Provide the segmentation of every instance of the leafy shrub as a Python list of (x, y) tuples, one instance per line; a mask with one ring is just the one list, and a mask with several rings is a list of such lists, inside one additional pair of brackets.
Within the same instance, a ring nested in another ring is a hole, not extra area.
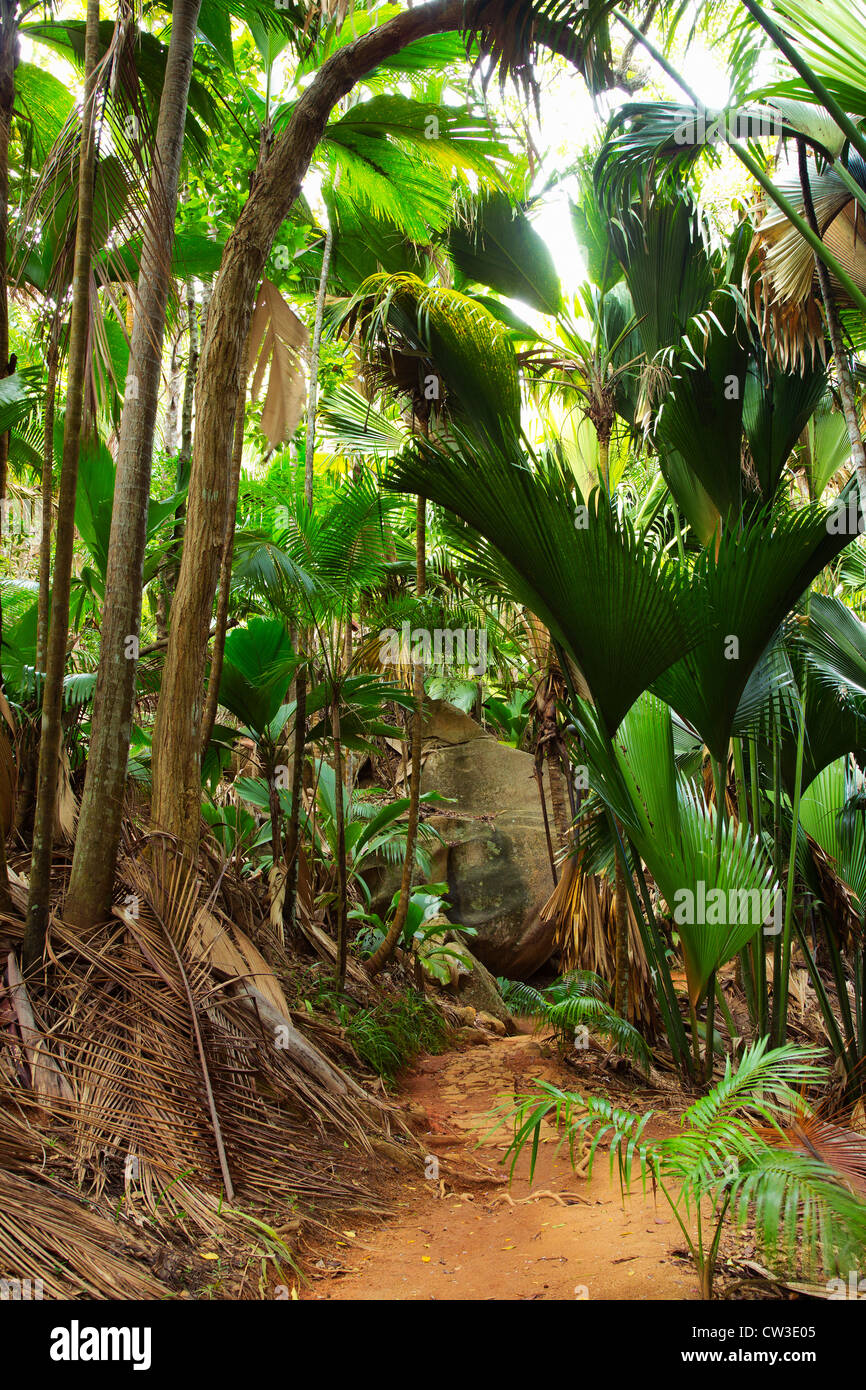
[(621, 1055), (629, 1056), (645, 1073), (650, 1069), (650, 1053), (646, 1041), (634, 1026), (616, 1014), (609, 1003), (609, 985), (591, 971), (573, 971), (540, 990), (528, 984), (500, 978), (498, 982), (505, 1003), (514, 1014), (537, 1018), (537, 1028), (552, 1027), (561, 1045), (570, 1042), (580, 1029), (607, 1038)]
[(372, 1008), (359, 1011), (346, 1025), (346, 1035), (360, 1058), (382, 1076), (387, 1084), (392, 1084), (398, 1072), (422, 1052), (437, 1053), (443, 1050), (447, 1034), (445, 1022), (435, 1008), (419, 994), (409, 990), (395, 998), (383, 1001)]

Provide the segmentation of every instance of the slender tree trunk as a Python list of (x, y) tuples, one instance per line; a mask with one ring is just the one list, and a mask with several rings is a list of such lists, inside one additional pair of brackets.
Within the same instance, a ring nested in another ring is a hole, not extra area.
[[(122, 413), (98, 673), (94, 703), (91, 744), (66, 908), (67, 920), (82, 929), (91, 926), (107, 908), (111, 894), (121, 826), (135, 690), (152, 454), (180, 167), (193, 53), (200, 0), (176, 0), (157, 128), (155, 153), (148, 198), (150, 213), (145, 230), (130, 353), (130, 368), (138, 390), (127, 396)], [(189, 711), (176, 708), (173, 715), (182, 723)]]
[(297, 673), (295, 682), (296, 694), (292, 772), (291, 811), (287, 835), (286, 853), (287, 879), (282, 922), (291, 930), (295, 925), (295, 910), (298, 876), (300, 840), (300, 814), (303, 791), (303, 780), (305, 748), (307, 679), (306, 667), (300, 667)]
[(43, 953), (48, 918), (54, 819), (62, 735), (62, 690), (66, 660), (74, 537), (74, 516), (87, 361), (96, 132), (95, 123), (96, 72), (99, 53), (99, 0), (87, 0), (85, 43), (86, 84), (81, 129), (78, 202), (67, 379), (66, 405), (53, 588), (43, 693), (41, 733), (29, 895), (23, 947), (24, 971), (38, 964)]
[(610, 435), (603, 432), (598, 435), (598, 451), (599, 465), (604, 482), (605, 490), (610, 495), (610, 474), (609, 469)]
[(188, 333), (188, 353), (181, 413), (181, 434), (178, 461), (180, 465), (188, 465), (191, 459), (194, 397), (199, 358), (199, 338), (198, 313), (193, 281), (189, 281), (186, 288), (187, 327)]
[(570, 818), (566, 805), (565, 786), (555, 740), (551, 739), (546, 745), (546, 762), (550, 789), (554, 823), (561, 848), (566, 846), (570, 839)]
[(52, 331), (52, 339), (49, 348), (47, 382), (43, 421), (43, 451), (41, 489), (41, 530), (39, 564), (39, 587), (37, 617), (36, 666), (38, 671), (45, 671), (50, 603), (51, 579), (51, 548), (53, 497), (54, 431), (56, 395), (57, 361), (58, 354), (56, 337)]
[(334, 750), (335, 804), (337, 840), (337, 987), (341, 992), (345, 985), (347, 965), (348, 925), (347, 875), (345, 825), (344, 774), (340, 723), (339, 688), (337, 684), (332, 705), (332, 719)]
[(716, 974), (713, 970), (707, 988), (707, 1000), (705, 1026), (705, 1044), (704, 1077), (705, 1082), (708, 1086), (712, 1083), (714, 1060), (715, 997), (716, 991)]
[(235, 425), (230, 485), (226, 511), (222, 559), (218, 584), (218, 596), (215, 631), (213, 640), (210, 672), (202, 724), (200, 753), (203, 759), (211, 738), (216, 717), (228, 619), (237, 506), (242, 459), (246, 396), (246, 371), (238, 403)]
[(313, 337), (310, 358), (310, 375), (306, 419), (305, 462), (305, 499), (308, 509), (312, 510), (313, 500), (313, 473), (318, 383), (323, 318), (333, 239), (332, 229), (329, 224), (324, 243), (322, 267), (317, 295)]
[[(615, 890), (614, 897), (615, 919), (615, 975), (614, 1008), (616, 1013), (624, 1019), (628, 1019), (628, 973), (629, 967), (628, 938), (629, 932), (628, 903), (625, 874), (626, 868), (623, 863), (619, 844), (615, 848)], [(622, 839), (622, 828), (618, 827)]]
[[(18, 0), (0, 0), (0, 378), (8, 375), (9, 351), (9, 336), (7, 266), (9, 160), (9, 145), (15, 95), (15, 69), (19, 60), (18, 19)], [(8, 431), (0, 433), (0, 499), (5, 499), (7, 490)]]
[[(177, 457), (175, 486), (178, 491), (187, 482), (192, 450), (193, 406), (199, 359), (198, 308), (195, 295), (194, 283), (191, 279), (186, 286), (188, 349), (180, 423), (180, 445)], [(185, 502), (181, 501), (176, 511), (171, 545), (161, 567), (160, 597), (157, 618), (158, 637), (162, 640), (167, 639), (169, 609), (177, 583), (186, 509)]]
[(282, 856), (282, 838), (280, 830), (280, 814), (279, 793), (276, 784), (276, 747), (270, 750), (265, 771), (269, 796), (269, 811), (271, 822), (272, 844), (272, 860), (273, 866), (277, 866)]
[[(413, 679), (414, 709), (411, 754), (411, 780), (406, 849), (402, 872), (400, 894), (394, 916), (384, 939), (367, 963), (367, 970), (371, 977), (378, 973), (392, 956), (401, 935), (408, 911), (415, 860), (419, 816), (424, 687), (424, 665), (419, 661), (414, 666)], [(417, 500), (416, 519), (416, 595), (422, 599), (426, 591), (426, 501), (420, 495)]]

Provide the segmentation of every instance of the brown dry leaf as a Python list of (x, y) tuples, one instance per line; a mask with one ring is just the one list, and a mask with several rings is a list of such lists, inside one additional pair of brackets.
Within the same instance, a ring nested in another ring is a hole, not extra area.
[(250, 328), (248, 359), (248, 369), (251, 374), (251, 399), (258, 399), (269, 363), (270, 368), (261, 421), (262, 430), (274, 448), (291, 437), (300, 421), (305, 397), (305, 388), (302, 359), (308, 344), (308, 330), (291, 308), (273, 283), (265, 278), (261, 285)]

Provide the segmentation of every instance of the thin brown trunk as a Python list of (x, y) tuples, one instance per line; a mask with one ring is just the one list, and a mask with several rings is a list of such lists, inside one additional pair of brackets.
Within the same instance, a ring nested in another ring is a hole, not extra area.
[(319, 367), (324, 310), (333, 239), (332, 229), (329, 224), (324, 243), (322, 267), (317, 295), (313, 337), (310, 358), (310, 375), (306, 419), (305, 462), (305, 499), (308, 509), (312, 509), (313, 502), (314, 456)]
[(276, 776), (275, 757), (273, 753), (269, 757), (267, 772), (267, 779), (269, 795), (269, 812), (271, 821), (272, 843), (272, 861), (274, 866), (278, 865), (282, 856), (282, 838), (280, 830), (280, 813), (279, 794), (276, 784)]
[(223, 665), (229, 606), (239, 483), (242, 461), (246, 392), (246, 376), (245, 372), (236, 415), (229, 494), (227, 500), (222, 558), (218, 586), (218, 596), (215, 631), (213, 640), (210, 673), (202, 722), (201, 745), (201, 757), (203, 758), (211, 739), (219, 701), (219, 689)]
[[(138, 389), (127, 396), (122, 413), (101, 637), (100, 660), (94, 702), (91, 743), (66, 909), (67, 920), (81, 928), (89, 927), (106, 911), (111, 895), (121, 826), (134, 701), (153, 443), (159, 391), (162, 349), (184, 129), (200, 0), (176, 0), (159, 114), (130, 353), (130, 370)], [(173, 716), (182, 722), (188, 711), (176, 709)]]
[(554, 822), (561, 847), (566, 846), (570, 839), (570, 818), (566, 804), (565, 786), (555, 741), (550, 739), (546, 746), (546, 759)]
[[(178, 491), (186, 481), (192, 452), (193, 410), (199, 359), (199, 339), (198, 312), (193, 282), (187, 284), (186, 302), (187, 314), (188, 351), (181, 416), (180, 447), (178, 452), (175, 484)], [(177, 582), (186, 510), (185, 502), (181, 501), (176, 511), (171, 545), (162, 568), (162, 579), (160, 593), (160, 611), (157, 619), (159, 639), (166, 639), (168, 632), (168, 613)]]
[[(9, 161), (9, 146), (15, 96), (15, 71), (19, 58), (18, 23), (18, 0), (0, 0), (0, 377), (5, 377), (9, 370), (9, 334), (7, 268)], [(4, 431), (0, 436), (0, 499), (5, 499), (7, 490), (8, 432)]]
[(615, 979), (614, 1008), (616, 1013), (625, 1020), (628, 1016), (628, 972), (629, 968), (628, 939), (629, 932), (628, 903), (625, 874), (619, 844), (615, 848), (615, 893), (614, 897), (615, 917)]
[[(377, 974), (391, 958), (402, 933), (409, 905), (414, 868), (419, 816), (424, 689), (424, 665), (419, 661), (414, 665), (413, 678), (414, 709), (411, 754), (411, 784), (408, 817), (406, 851), (402, 870), (400, 894), (394, 916), (384, 939), (365, 966), (370, 976)], [(416, 593), (422, 599), (426, 591), (426, 503), (424, 497), (418, 496), (416, 512)]]
[(57, 345), (53, 332), (49, 349), (47, 382), (43, 422), (44, 427), (41, 490), (41, 528), (39, 566), (39, 586), (37, 619), (36, 668), (44, 672), (46, 663), (51, 583), (51, 545), (53, 502), (54, 426), (56, 397), (57, 359)]
[(609, 469), (610, 437), (602, 431), (599, 435), (598, 442), (599, 465), (604, 482), (605, 490), (609, 495), (610, 491), (610, 473)]
[(305, 749), (307, 679), (306, 667), (300, 667), (295, 680), (296, 694), (292, 772), (291, 811), (287, 835), (286, 853), (287, 879), (282, 922), (291, 930), (295, 925), (295, 907), (298, 877), (300, 834), (300, 815), (303, 790), (303, 780)]
[(43, 692), (41, 734), (29, 895), (23, 946), (23, 963), (25, 971), (38, 964), (43, 954), (48, 917), (54, 820), (62, 735), (62, 690), (66, 659), (74, 538), (74, 519), (87, 358), (95, 154), (95, 118), (96, 72), (99, 53), (99, 0), (87, 0), (85, 50), (86, 83), (81, 128), (77, 217), (67, 378), (66, 407), (52, 601)]
[(543, 771), (543, 749), (540, 745), (536, 751), (534, 772), (538, 788), (549, 860), (554, 887), (558, 884), (558, 877), (555, 853), (552, 840), (544, 786)]
[(194, 397), (199, 358), (199, 338), (198, 315), (193, 283), (190, 281), (187, 286), (186, 301), (188, 337), (188, 354), (181, 414), (181, 429), (179, 463), (188, 464), (191, 458)]
[(337, 987), (341, 991), (345, 985), (347, 965), (348, 931), (347, 869), (346, 858), (343, 764), (338, 686), (332, 705), (332, 717), (334, 752), (335, 792), (335, 805), (337, 840)]

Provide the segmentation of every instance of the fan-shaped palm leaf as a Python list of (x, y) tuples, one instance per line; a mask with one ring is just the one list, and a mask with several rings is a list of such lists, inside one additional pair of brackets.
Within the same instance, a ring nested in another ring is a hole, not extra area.
[(828, 510), (814, 505), (774, 520), (768, 512), (756, 517), (740, 535), (725, 531), (716, 548), (703, 551), (693, 573), (693, 603), (701, 618), (705, 639), (655, 681), (653, 689), (699, 732), (716, 760), (724, 760), (737, 709), (750, 677), (779, 625), (822, 568), (849, 543), (850, 537), (832, 534), (828, 529)]
[[(587, 506), (577, 494), (577, 511), (570, 498), (567, 481), (555, 467), (534, 470), (515, 444), (508, 449), (480, 448), (456, 428), (448, 441), (420, 441), (393, 463), (386, 485), (417, 492), (452, 510), (495, 547), (506, 563), (500, 571), (516, 601), (527, 605), (564, 644), (585, 677), (609, 732), (615, 729), (639, 692), (696, 641), (685, 578), (638, 542), (629, 526), (618, 523), (606, 502), (593, 493)], [(467, 536), (465, 550), (495, 568), (497, 562), (489, 550)]]

